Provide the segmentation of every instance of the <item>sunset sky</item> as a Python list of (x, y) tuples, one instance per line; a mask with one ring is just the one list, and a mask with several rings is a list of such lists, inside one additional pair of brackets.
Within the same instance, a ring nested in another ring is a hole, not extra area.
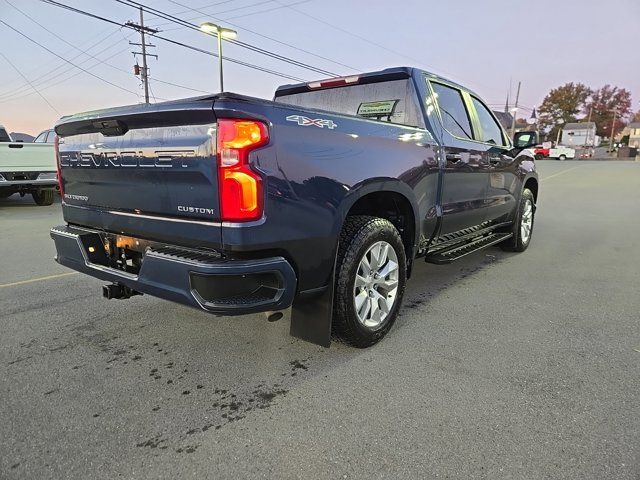
[[(537, 106), (550, 89), (572, 80), (596, 88), (608, 83), (631, 90), (634, 111), (640, 110), (640, 58), (638, 38), (640, 23), (640, 0), (539, 0), (533, 3), (514, 0), (481, 0), (441, 1), (399, 0), (395, 2), (371, 0), (215, 0), (144, 0), (143, 4), (194, 22), (213, 21), (237, 29), (239, 40), (339, 75), (403, 65), (421, 67), (464, 84), (479, 93), (493, 108), (502, 110), (510, 83), (514, 96), (517, 82), (522, 81), (521, 104), (527, 109)], [(10, 131), (33, 134), (52, 126), (60, 116), (87, 110), (141, 102), (144, 97), (139, 78), (133, 75), (134, 55), (128, 41), (140, 41), (135, 31), (74, 13), (36, 0), (0, 0), (0, 20), (52, 51), (35, 44), (1, 22), (0, 27), (0, 72), (0, 122)], [(159, 101), (218, 91), (216, 58), (153, 38), (157, 59), (149, 59), (152, 94)], [(269, 98), (278, 85), (295, 81), (229, 63), (225, 65), (225, 90)], [(233, 45), (225, 44), (225, 55), (308, 81), (327, 77)], [(118, 22), (138, 21), (138, 10), (112, 0), (59, 0), (63, 3)], [(161, 35), (202, 49), (215, 50), (215, 39), (147, 14), (144, 23), (162, 31)], [(190, 11), (181, 5), (206, 11), (207, 15)], [(531, 111), (522, 110), (518, 115), (528, 117)], [(267, 36), (289, 45), (281, 44), (259, 35)]]

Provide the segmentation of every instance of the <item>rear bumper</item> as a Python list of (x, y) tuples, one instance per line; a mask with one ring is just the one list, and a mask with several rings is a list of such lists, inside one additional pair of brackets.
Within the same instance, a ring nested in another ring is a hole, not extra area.
[(64, 266), (106, 281), (119, 283), (139, 292), (220, 314), (242, 314), (284, 309), (292, 304), (297, 286), (296, 274), (290, 264), (282, 257), (255, 259), (227, 259), (213, 252), (188, 250), (170, 246), (147, 248), (139, 272), (135, 274), (110, 267), (99, 232), (70, 226), (59, 226), (52, 229), (51, 234), (57, 249), (56, 261)]

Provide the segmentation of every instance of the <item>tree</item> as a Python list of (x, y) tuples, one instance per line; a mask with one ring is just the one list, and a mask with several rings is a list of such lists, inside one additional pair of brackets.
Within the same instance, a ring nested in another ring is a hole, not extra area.
[(632, 122), (640, 122), (640, 109), (639, 111), (635, 113), (631, 121)]
[(544, 99), (538, 111), (538, 122), (540, 129), (546, 131), (551, 129), (550, 135), (553, 137), (559, 128), (568, 122), (574, 122), (579, 114), (584, 113), (586, 102), (592, 92), (590, 88), (583, 84), (571, 82), (551, 90)]
[(591, 110), (591, 120), (596, 123), (596, 134), (605, 137), (609, 137), (611, 133), (614, 111), (617, 111), (614, 132), (614, 136), (622, 130), (626, 124), (626, 120), (631, 114), (631, 94), (628, 90), (609, 85), (605, 86), (593, 92), (587, 108)]

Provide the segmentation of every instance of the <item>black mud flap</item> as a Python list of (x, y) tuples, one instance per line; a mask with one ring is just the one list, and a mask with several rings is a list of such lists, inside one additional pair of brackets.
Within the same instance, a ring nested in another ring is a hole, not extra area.
[(293, 303), (291, 313), (291, 318), (290, 335), (320, 346), (329, 347), (331, 342), (331, 326), (333, 307), (333, 294), (334, 286), (332, 281), (328, 286), (309, 292), (300, 295)]
[(290, 335), (315, 344), (328, 348), (331, 342), (331, 338), (335, 276), (338, 250), (336, 245), (334, 256), (334, 263), (327, 286), (302, 292), (295, 298), (292, 305), (291, 316)]

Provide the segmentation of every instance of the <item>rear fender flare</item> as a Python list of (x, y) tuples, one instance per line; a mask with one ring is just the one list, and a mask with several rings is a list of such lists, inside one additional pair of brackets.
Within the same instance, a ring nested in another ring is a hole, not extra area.
[(406, 183), (392, 178), (375, 178), (359, 184), (353, 188), (351, 190), (339, 205), (336, 217), (336, 222), (334, 226), (334, 233), (337, 239), (345, 220), (349, 212), (358, 200), (369, 194), (379, 192), (391, 192), (396, 193), (404, 197), (410, 204), (413, 212), (414, 220), (414, 231), (413, 248), (418, 245), (421, 229), (421, 221), (418, 206), (414, 192)]

